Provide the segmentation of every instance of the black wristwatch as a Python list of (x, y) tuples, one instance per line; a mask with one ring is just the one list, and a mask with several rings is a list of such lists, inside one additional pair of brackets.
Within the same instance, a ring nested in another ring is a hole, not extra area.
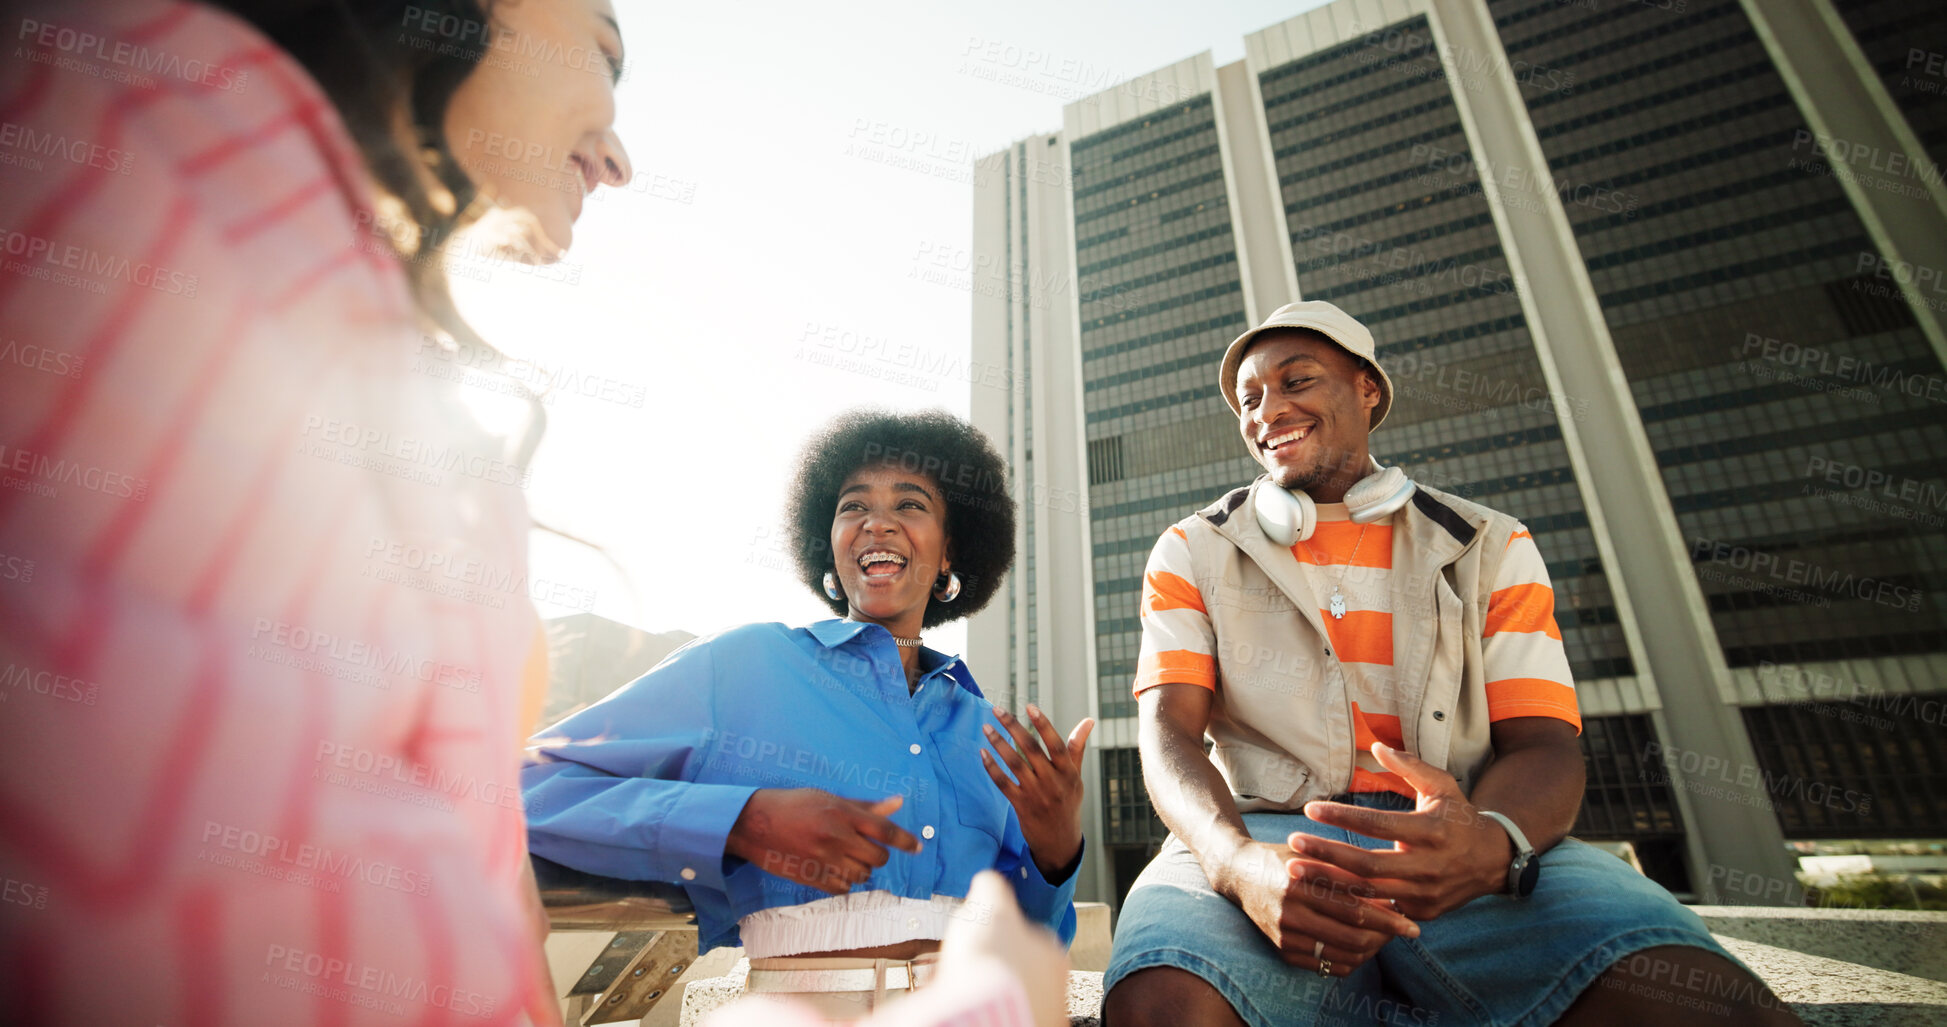
[(1509, 865), (1507, 876), (1508, 893), (1514, 898), (1524, 899), (1532, 893), (1538, 880), (1540, 866), (1536, 853), (1521, 830), (1509, 817), (1493, 811), (1479, 810), (1480, 815), (1493, 819), (1508, 833), (1516, 851)]

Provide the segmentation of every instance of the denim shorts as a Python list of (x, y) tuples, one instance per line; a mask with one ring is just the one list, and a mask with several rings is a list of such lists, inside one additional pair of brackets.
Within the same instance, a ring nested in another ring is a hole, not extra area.
[[(1702, 948), (1736, 962), (1714, 939), (1700, 918), (1616, 856), (1568, 839), (1543, 854), (1537, 889), (1526, 899), (1486, 895), (1422, 925), (1419, 939), (1395, 938), (1348, 977), (1327, 979), (1282, 961), (1269, 941), (1240, 909), (1214, 892), (1188, 848), (1173, 836), (1133, 885), (1121, 908), (1104, 993), (1129, 973), (1164, 965), (1193, 973), (1214, 987), (1250, 1025), (1381, 1024), (1405, 1027), (1548, 1024), (1554, 1022), (1596, 978), (1619, 959), (1654, 946), (1678, 945)], [(1253, 839), (1281, 843), (1295, 831), (1375, 849), (1392, 845), (1322, 824), (1296, 813), (1251, 813), (1243, 818)], [(1362, 793), (1335, 800), (1373, 808), (1411, 810), (1414, 800), (1390, 793)]]

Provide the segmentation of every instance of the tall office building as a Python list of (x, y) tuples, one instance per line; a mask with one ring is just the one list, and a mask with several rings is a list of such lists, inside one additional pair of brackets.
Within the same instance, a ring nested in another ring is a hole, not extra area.
[(1285, 301), (1329, 299), (1371, 327), (1398, 394), (1374, 453), (1427, 483), (1521, 517), (1550, 564), (1560, 629), (1578, 685), (1589, 783), (1576, 834), (1631, 842), (1646, 871), (1676, 891), (1726, 902), (1778, 901), (1785, 889), (1740, 889), (1740, 880), (1791, 880), (1784, 840), (1947, 836), (1947, 471), (1947, 199), (1938, 162), (1947, 144), (1947, 7), (1911, 0), (1342, 0), (1246, 37), (1244, 60), (1216, 68), (1207, 52), (1066, 107), (1061, 132), (1027, 139), (982, 163), (1005, 170), (975, 190), (975, 245), (1006, 287), (974, 292), (974, 359), (1009, 369), (1013, 390), (974, 388), (973, 418), (1009, 448), (1024, 509), (1021, 556), (1007, 596), (970, 626), (970, 659), (1013, 668), (1013, 703), (1034, 699), (1064, 721), (1097, 715), (1091, 897), (1119, 898), (1162, 836), (1142, 788), (1130, 687), (1140, 638), (1139, 581), (1151, 544), (1168, 525), (1257, 474), (1214, 381), (1227, 342)]

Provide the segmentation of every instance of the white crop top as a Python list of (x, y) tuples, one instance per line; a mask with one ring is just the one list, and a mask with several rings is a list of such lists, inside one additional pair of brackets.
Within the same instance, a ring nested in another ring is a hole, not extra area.
[(747, 958), (763, 958), (881, 946), (916, 939), (937, 940), (943, 938), (949, 920), (962, 915), (963, 899), (936, 894), (929, 900), (907, 898), (882, 889), (828, 897), (800, 905), (776, 907), (749, 914), (738, 921)]

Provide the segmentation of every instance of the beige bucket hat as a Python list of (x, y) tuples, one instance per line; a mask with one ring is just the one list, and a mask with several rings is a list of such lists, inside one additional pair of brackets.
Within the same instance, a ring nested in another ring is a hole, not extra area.
[(1364, 360), (1374, 368), (1381, 387), (1380, 402), (1372, 411), (1369, 430), (1376, 430), (1389, 412), (1393, 398), (1393, 386), (1389, 377), (1376, 359), (1376, 343), (1371, 333), (1362, 323), (1333, 304), (1325, 301), (1302, 301), (1284, 305), (1272, 313), (1260, 324), (1237, 337), (1226, 350), (1220, 369), (1220, 387), (1224, 398), (1234, 413), (1241, 412), (1235, 392), (1237, 374), (1246, 350), (1254, 339), (1264, 332), (1279, 329), (1308, 329), (1319, 332), (1349, 353)]

